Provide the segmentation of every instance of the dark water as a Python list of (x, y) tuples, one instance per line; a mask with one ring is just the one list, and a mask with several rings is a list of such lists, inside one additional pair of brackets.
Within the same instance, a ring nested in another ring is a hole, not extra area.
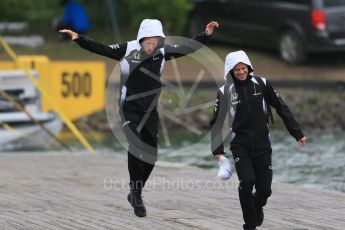
[[(279, 131), (273, 130), (272, 135), (273, 163), (274, 177), (274, 181), (301, 185), (307, 187), (315, 187), (338, 191), (345, 192), (345, 131), (323, 133), (319, 131), (307, 131), (308, 143), (304, 148), (300, 148), (296, 141), (284, 130)], [(183, 163), (204, 168), (211, 168), (218, 167), (210, 153), (210, 143), (207, 139), (196, 144), (194, 144), (196, 140), (191, 140), (179, 132), (172, 147), (161, 147), (159, 150), (159, 160), (163, 161)], [(110, 137), (110, 144), (106, 144), (106, 149), (111, 148), (124, 154), (124, 152), (116, 141)], [(233, 160), (230, 151), (227, 150), (229, 159)]]
[(327, 133), (314, 133), (310, 132), (308, 145), (301, 150), (292, 139), (287, 136), (285, 132), (276, 132), (273, 141), (273, 152), (274, 150), (273, 161), (276, 181), (298, 184), (308, 187), (320, 187), (332, 190), (345, 192), (345, 132)]
[[(304, 148), (300, 148), (297, 143), (285, 130), (279, 131), (273, 130), (272, 135), (273, 161), (274, 181), (301, 185), (307, 187), (317, 187), (336, 191), (345, 192), (345, 131), (323, 133), (319, 131), (307, 131), (308, 143)], [(175, 162), (205, 168), (214, 168), (218, 166), (210, 153), (210, 142), (208, 137), (200, 141), (194, 136), (177, 132), (170, 135), (172, 147), (168, 147), (161, 141), (159, 151), (159, 161)], [(88, 139), (97, 150), (99, 152), (114, 152), (114, 154), (126, 154), (125, 150), (112, 134), (101, 134), (86, 135)], [(82, 148), (78, 142), (69, 134), (62, 135), (65, 143), (72, 147), (73, 151), (80, 151)], [(25, 148), (20, 149), (27, 151), (41, 151), (44, 149), (38, 148)], [(231, 152), (227, 151), (229, 159), (232, 160)]]

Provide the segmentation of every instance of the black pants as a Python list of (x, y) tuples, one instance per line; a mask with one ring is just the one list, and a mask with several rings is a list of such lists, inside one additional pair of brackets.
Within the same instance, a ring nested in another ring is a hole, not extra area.
[[(231, 147), (236, 169), (240, 183), (239, 186), (239, 197), (243, 215), (244, 223), (244, 229), (255, 229), (256, 225), (256, 207), (263, 207), (266, 203), (268, 198), (271, 194), (272, 174), (272, 151), (271, 147), (260, 149), (255, 149), (253, 150), (241, 145), (232, 144)], [(255, 192), (253, 195), (253, 189), (255, 185)]]
[(134, 111), (122, 111), (121, 116), (122, 114), (123, 129), (126, 135), (128, 143), (128, 168), (130, 176), (130, 184), (132, 188), (139, 189), (143, 188), (153, 169), (157, 158), (158, 125), (159, 117), (157, 111), (153, 110), (150, 114), (142, 112)]

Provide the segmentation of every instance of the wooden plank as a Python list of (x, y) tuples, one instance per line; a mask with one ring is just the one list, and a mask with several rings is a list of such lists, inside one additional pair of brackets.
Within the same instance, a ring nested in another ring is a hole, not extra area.
[[(216, 170), (205, 170), (188, 166), (178, 166), (158, 163), (144, 190), (143, 194), (148, 213), (147, 218), (139, 218), (134, 215), (132, 208), (126, 199), (128, 192), (128, 173), (126, 159), (119, 154), (101, 154), (89, 155), (46, 152), (41, 154), (30, 153), (0, 154), (0, 229), (126, 229), (130, 230), (135, 229), (241, 229), (243, 222), (237, 191), (238, 184), (236, 174), (231, 180), (224, 182), (216, 179)], [(331, 230), (342, 229), (345, 224), (345, 194), (336, 192), (300, 187), (292, 185), (273, 183), (273, 194), (265, 208), (265, 223), (257, 229), (275, 230), (286, 229), (324, 229)]]

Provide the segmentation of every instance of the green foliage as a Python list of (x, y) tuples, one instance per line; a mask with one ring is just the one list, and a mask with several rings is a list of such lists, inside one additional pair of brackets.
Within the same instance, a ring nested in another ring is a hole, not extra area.
[[(165, 32), (176, 34), (180, 34), (182, 32), (186, 22), (189, 11), (192, 9), (192, 5), (191, 0), (112, 0), (116, 7), (116, 11), (122, 31), (128, 32), (128, 29), (136, 33), (137, 30), (141, 21), (146, 18), (154, 18), (159, 19), (162, 21)], [(63, 7), (60, 0), (1, 0), (0, 9), (0, 21), (26, 21), (30, 23), (30, 28), (36, 29), (34, 28), (43, 27), (39, 29), (50, 31), (52, 20), (63, 13)], [(84, 5), (93, 25), (93, 29), (103, 28), (109, 26), (109, 21), (110, 19), (105, 0), (92, 1), (88, 0), (76, 0)]]
[(48, 23), (50, 26), (52, 18), (55, 16), (53, 15), (58, 15), (59, 11), (60, 1), (34, 0), (27, 1), (19, 0), (1, 0), (0, 9), (1, 14), (0, 15), (0, 21), (27, 21), (33, 24), (37, 23), (42, 24)]
[(192, 3), (188, 0), (148, 0), (132, 1), (128, 1), (122, 0), (126, 2), (130, 14), (127, 14), (128, 20), (132, 27), (138, 27), (141, 21), (146, 18), (153, 18), (161, 20), (163, 24), (164, 30), (169, 33), (176, 34), (180, 34), (183, 30), (187, 21), (189, 12), (192, 8)]

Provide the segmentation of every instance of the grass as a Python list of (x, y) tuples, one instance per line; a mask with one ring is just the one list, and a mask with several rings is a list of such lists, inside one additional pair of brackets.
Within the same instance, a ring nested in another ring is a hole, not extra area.
[[(224, 44), (211, 42), (208, 45), (223, 61), (227, 53), (241, 49), (245, 50), (248, 54), (254, 66), (256, 75), (264, 76), (269, 79), (300, 80), (298, 79), (309, 80), (336, 80), (345, 81), (345, 67), (344, 63), (345, 57), (345, 53), (334, 53), (311, 55), (307, 62), (303, 65), (299, 66), (292, 66), (283, 62), (276, 51)], [(45, 44), (38, 48), (32, 48), (17, 46), (12, 46), (16, 53), (22, 55), (46, 55), (52, 60), (99, 60), (106, 61), (107, 65), (112, 61), (98, 55), (88, 53), (87, 51), (83, 50), (76, 44), (72, 42), (58, 42), (57, 37), (58, 32), (47, 31), (46, 28), (34, 27), (31, 34), (41, 34), (45, 40)], [(88, 35), (95, 40), (108, 44), (117, 42), (115, 36), (110, 30), (104, 29), (92, 30)], [(198, 68), (197, 61), (192, 58), (183, 58), (183, 63), (190, 68)], [(136, 36), (135, 30), (130, 29), (123, 33), (125, 40), (133, 40)], [(0, 59), (9, 59), (4, 52), (0, 52)], [(197, 53), (193, 55), (199, 55)]]
[[(59, 59), (68, 58), (67, 54), (56, 50), (61, 48), (57, 39), (58, 32), (53, 31), (51, 28), (47, 28), (47, 25), (39, 25), (30, 27), (30, 34), (37, 34), (43, 36), (46, 42), (41, 48), (33, 48), (15, 47), (18, 53), (41, 54), (47, 55), (52, 59), (58, 58)], [(223, 60), (226, 55), (229, 52), (241, 49), (245, 50), (253, 60), (257, 61), (263, 59), (268, 61), (267, 63), (281, 62), (277, 51), (271, 49), (255, 48), (248, 46), (234, 45), (212, 42), (208, 44)], [(304, 65), (310, 67), (329, 66), (343, 67), (344, 65), (345, 52), (312, 54)], [(89, 32), (88, 36), (98, 41), (106, 43), (116, 43), (122, 41), (118, 41), (116, 36), (109, 28), (94, 28)], [(126, 41), (135, 39), (137, 33), (136, 28), (126, 28), (122, 33), (123, 40)], [(69, 57), (83, 58), (86, 56), (72, 47), (69, 53)], [(185, 35), (177, 35), (181, 37)]]

